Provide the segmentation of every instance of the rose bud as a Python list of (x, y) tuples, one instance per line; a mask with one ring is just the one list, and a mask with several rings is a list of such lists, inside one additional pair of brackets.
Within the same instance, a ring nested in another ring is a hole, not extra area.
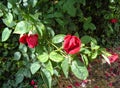
[(114, 18), (110, 20), (111, 21), (109, 22), (114, 24), (118, 22), (118, 19)]
[(33, 86), (36, 84), (34, 80), (31, 80), (30, 85)]

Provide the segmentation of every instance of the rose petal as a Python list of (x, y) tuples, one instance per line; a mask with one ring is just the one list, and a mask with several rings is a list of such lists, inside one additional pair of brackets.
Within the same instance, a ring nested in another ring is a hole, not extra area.
[(29, 35), (25, 34), (21, 36), (19, 40), (20, 43), (25, 44), (28, 42), (26, 40), (28, 36)]
[(33, 48), (36, 46), (37, 46), (38, 42), (38, 35), (36, 34), (32, 35), (29, 35), (26, 40), (27, 40), (28, 47)]

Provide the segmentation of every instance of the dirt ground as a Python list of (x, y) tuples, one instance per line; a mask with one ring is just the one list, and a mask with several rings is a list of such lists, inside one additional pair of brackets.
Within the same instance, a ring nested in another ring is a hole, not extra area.
[[(75, 77), (75, 76), (71, 74), (69, 78), (67, 79), (63, 77), (60, 77), (58, 81), (58, 87), (55, 88), (120, 88), (120, 58), (118, 60), (110, 65), (109, 65), (102, 59), (97, 59), (92, 63), (90, 64), (88, 69), (89, 71), (89, 75), (88, 79), (84, 80), (80, 80)], [(120, 56), (120, 47), (115, 48), (111, 49), (112, 51), (117, 53), (118, 55), (119, 53), (119, 58)]]

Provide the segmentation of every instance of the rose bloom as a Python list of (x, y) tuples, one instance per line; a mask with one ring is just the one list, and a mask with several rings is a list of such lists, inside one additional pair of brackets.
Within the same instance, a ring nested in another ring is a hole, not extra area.
[(110, 61), (110, 63), (111, 63), (115, 62), (118, 58), (118, 54), (114, 53), (112, 55), (108, 57)]
[(110, 23), (113, 23), (114, 24), (118, 22), (118, 19), (114, 18), (112, 19), (110, 19)]
[(36, 84), (34, 80), (31, 80), (30, 85), (32, 86)]
[(70, 54), (74, 54), (78, 52), (79, 52), (81, 44), (81, 40), (77, 37), (76, 36), (66, 35), (64, 39), (63, 48), (66, 52), (66, 53)]
[(29, 35), (25, 34), (21, 36), (19, 40), (20, 43), (25, 44), (27, 43), (26, 39), (28, 36)]
[(33, 34), (29, 35), (26, 39), (27, 43), (29, 48), (33, 48), (38, 45), (38, 34)]

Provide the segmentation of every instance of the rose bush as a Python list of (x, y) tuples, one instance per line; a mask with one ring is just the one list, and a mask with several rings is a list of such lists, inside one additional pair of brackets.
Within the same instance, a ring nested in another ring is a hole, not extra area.
[[(69, 78), (69, 74), (74, 74), (78, 79), (84, 80), (88, 77), (88, 73), (87, 66), (98, 57), (101, 56), (109, 63), (109, 59), (110, 53), (100, 46), (101, 40), (103, 45), (104, 44), (105, 38), (112, 34), (113, 27), (119, 28), (119, 21), (112, 21), (112, 24), (108, 21), (112, 18), (120, 19), (118, 12), (115, 16), (113, 11), (114, 9), (117, 13), (119, 9), (119, 6), (118, 9), (108, 8), (112, 6), (113, 7), (118, 6), (120, 3), (114, 0), (114, 5), (112, 5), (113, 2), (109, 1), (102, 3), (102, 1), (97, 0), (93, 2), (90, 2), (86, 0), (59, 0), (61, 1), (55, 0), (7, 0), (9, 1), (4, 0), (0, 2), (0, 24), (1, 28), (0, 33), (1, 37), (0, 44), (0, 76), (0, 86), (3, 88), (28, 88), (33, 87), (44, 88), (48, 87), (50, 88), (55, 85), (51, 84), (55, 79), (59, 79), (60, 76), (64, 74), (65, 78)], [(95, 5), (98, 10), (93, 7)], [(110, 28), (110, 31), (106, 30)], [(34, 79), (36, 81), (30, 81)], [(114, 32), (118, 31), (116, 29)], [(81, 61), (78, 59), (82, 59)], [(104, 6), (104, 11), (103, 9)], [(103, 15), (104, 12), (104, 17)], [(109, 9), (109, 13), (108, 10)]]

